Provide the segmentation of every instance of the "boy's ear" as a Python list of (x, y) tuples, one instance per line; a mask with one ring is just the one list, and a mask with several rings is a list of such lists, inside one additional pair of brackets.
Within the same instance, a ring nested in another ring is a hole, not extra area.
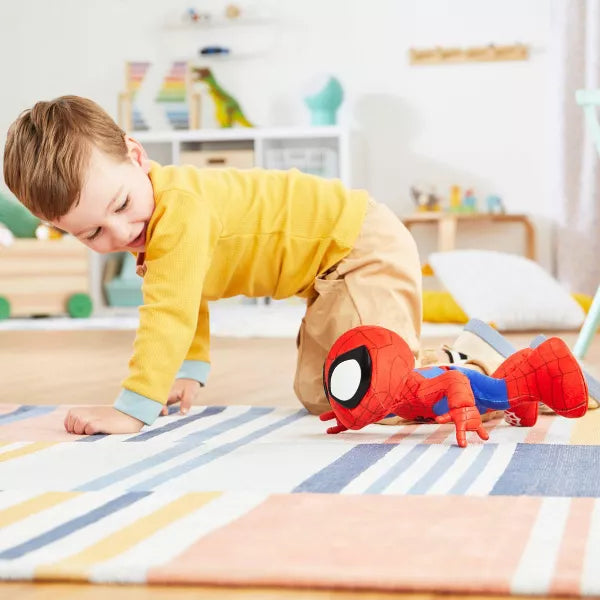
[(145, 173), (148, 174), (151, 166), (150, 161), (144, 148), (137, 140), (128, 136), (125, 136), (125, 140), (127, 147), (129, 156), (133, 162), (141, 166)]

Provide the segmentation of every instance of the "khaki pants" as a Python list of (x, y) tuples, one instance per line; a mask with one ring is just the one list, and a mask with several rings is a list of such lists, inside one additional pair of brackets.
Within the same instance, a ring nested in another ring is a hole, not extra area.
[(359, 325), (379, 325), (395, 331), (405, 339), (417, 358), (419, 350), (420, 329), (422, 317), (422, 288), (420, 263), (416, 245), (411, 235), (398, 218), (385, 206), (371, 200), (359, 235), (351, 252), (332, 269), (314, 281), (315, 294), (308, 299), (306, 314), (302, 321), (297, 339), (298, 353), (294, 390), (301, 403), (313, 414), (319, 414), (330, 409), (324, 393), (322, 379), (323, 367), (328, 351), (338, 337), (348, 330)]

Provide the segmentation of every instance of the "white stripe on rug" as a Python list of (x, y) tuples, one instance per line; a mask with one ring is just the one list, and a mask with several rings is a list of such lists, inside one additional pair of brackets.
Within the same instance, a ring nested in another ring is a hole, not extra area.
[(538, 515), (530, 534), (529, 539), (512, 580), (510, 589), (512, 594), (533, 594), (540, 595), (547, 594), (553, 579), (554, 571), (570, 507), (571, 498), (543, 498)]

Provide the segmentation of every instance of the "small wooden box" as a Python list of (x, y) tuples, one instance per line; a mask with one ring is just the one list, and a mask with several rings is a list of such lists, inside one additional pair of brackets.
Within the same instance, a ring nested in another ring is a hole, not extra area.
[(180, 153), (180, 165), (190, 164), (200, 168), (213, 168), (226, 167), (243, 169), (254, 168), (254, 154), (253, 150), (247, 149), (230, 149), (221, 151), (217, 150), (182, 150)]
[(58, 240), (16, 239), (10, 247), (0, 247), (0, 297), (6, 298), (10, 304), (10, 316), (58, 315), (67, 313), (67, 302), (72, 295), (81, 293), (90, 294), (89, 271), (89, 250), (79, 242), (69, 236)]

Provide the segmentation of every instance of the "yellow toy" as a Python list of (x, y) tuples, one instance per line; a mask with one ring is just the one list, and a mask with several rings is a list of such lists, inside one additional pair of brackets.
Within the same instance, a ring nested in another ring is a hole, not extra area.
[(461, 210), (462, 200), (462, 195), (460, 186), (456, 185), (452, 185), (450, 192), (450, 199), (449, 203), (451, 212), (458, 212)]

